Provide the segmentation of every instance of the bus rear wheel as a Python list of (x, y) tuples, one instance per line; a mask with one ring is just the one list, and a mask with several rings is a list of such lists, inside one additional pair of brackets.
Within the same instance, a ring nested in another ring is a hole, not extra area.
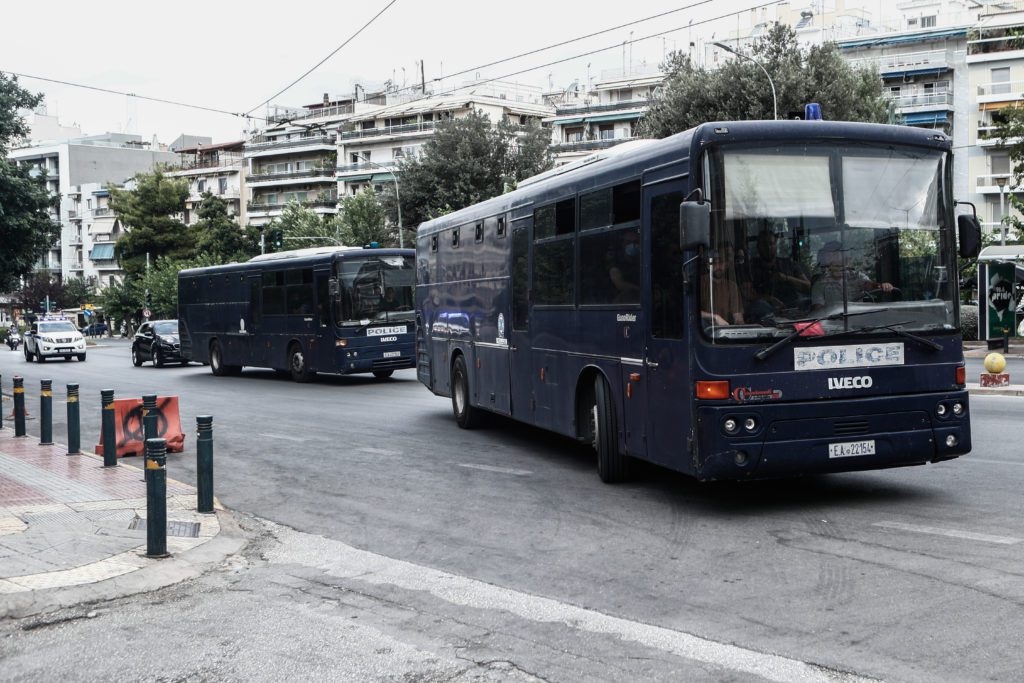
[(241, 366), (225, 365), (223, 361), (223, 352), (219, 341), (215, 340), (211, 342), (210, 351), (210, 365), (212, 373), (216, 376), (223, 376), (236, 375), (241, 371)]
[(474, 429), (482, 426), (485, 416), (483, 411), (471, 405), (469, 377), (463, 355), (458, 355), (453, 363), (451, 385), (451, 392), (453, 411), (457, 424), (464, 429)]
[(298, 344), (293, 344), (289, 349), (289, 369), (292, 379), (297, 382), (302, 383), (310, 382), (315, 377), (316, 373), (310, 370), (304, 355), (302, 347)]
[(628, 457), (619, 450), (618, 441), (617, 420), (611, 390), (606, 380), (602, 376), (595, 379), (595, 396), (591, 419), (592, 443), (597, 455), (598, 474), (604, 483), (614, 483), (624, 481), (628, 475)]

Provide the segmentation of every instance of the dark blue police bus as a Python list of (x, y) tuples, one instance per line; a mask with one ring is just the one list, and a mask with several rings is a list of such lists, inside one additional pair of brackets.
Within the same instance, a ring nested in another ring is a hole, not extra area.
[(237, 374), (244, 365), (288, 371), (296, 382), (307, 382), (318, 372), (345, 374), (370, 373), (383, 380), (397, 369), (414, 367), (414, 250), (331, 247), (280, 252), (256, 257), (247, 262), (180, 271), (178, 282), (178, 300), (181, 352), (185, 359), (209, 364), (215, 376)]
[(960, 327), (957, 256), (976, 256), (981, 233), (976, 216), (953, 216), (951, 140), (935, 131), (906, 127), (817, 121), (712, 122), (662, 140), (625, 145), (524, 181), (517, 190), (420, 225), (417, 240), (417, 374), (436, 395), (450, 396), (458, 425), (470, 429), (492, 412), (593, 444), (602, 480), (621, 481), (635, 457), (705, 480), (758, 478), (883, 468), (943, 461), (970, 452), (971, 440)]

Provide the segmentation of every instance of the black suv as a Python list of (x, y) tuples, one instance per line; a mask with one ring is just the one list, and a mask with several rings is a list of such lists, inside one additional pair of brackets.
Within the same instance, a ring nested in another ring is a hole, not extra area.
[(152, 360), (155, 366), (161, 367), (166, 363), (177, 363), (188, 364), (180, 355), (180, 344), (177, 320), (158, 320), (144, 323), (137, 330), (133, 340), (131, 353), (133, 365), (137, 367), (142, 365), (145, 360)]

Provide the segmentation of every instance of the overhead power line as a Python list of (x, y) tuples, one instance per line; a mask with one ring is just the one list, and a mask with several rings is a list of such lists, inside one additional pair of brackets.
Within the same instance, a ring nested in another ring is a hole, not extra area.
[(248, 114), (269, 103), (272, 100), (285, 92), (298, 83), (332, 57), (353, 40), (394, 4), (399, 0), (392, 0), (340, 45), (323, 59), (281, 90), (247, 111)]
[(261, 121), (266, 120), (260, 117), (251, 116), (246, 113), (236, 112), (173, 100), (142, 95), (131, 92), (122, 91), (69, 81), (5, 70), (0, 70), (0, 72), (19, 77), (53, 83), (105, 93), (131, 97), (138, 99), (227, 115), (248, 119), (253, 119)]

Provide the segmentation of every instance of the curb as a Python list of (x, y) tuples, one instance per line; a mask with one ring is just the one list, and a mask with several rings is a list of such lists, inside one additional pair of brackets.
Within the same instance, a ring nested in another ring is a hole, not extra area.
[(1017, 397), (1024, 397), (1024, 385), (1012, 385), (1008, 387), (982, 387), (977, 384), (967, 384), (969, 395), (993, 395)]

